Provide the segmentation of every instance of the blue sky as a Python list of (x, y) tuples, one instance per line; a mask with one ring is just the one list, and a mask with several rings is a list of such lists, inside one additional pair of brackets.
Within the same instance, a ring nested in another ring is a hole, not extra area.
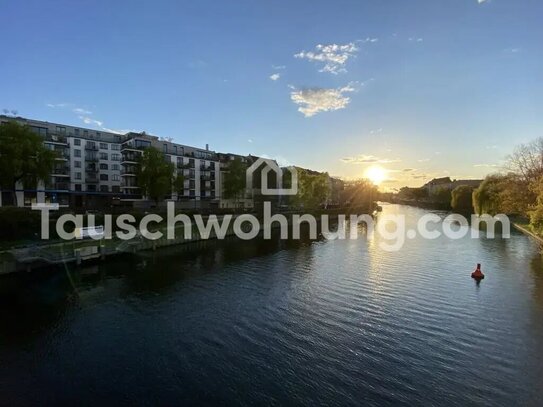
[(145, 131), (186, 144), (210, 147), (215, 150), (260, 155), (346, 177), (361, 177), (369, 166), (378, 165), (388, 170), (386, 188), (420, 184), (434, 176), (479, 177), (498, 170), (506, 154), (517, 144), (543, 135), (543, 6), (540, 0), (445, 0), (271, 1), (0, 1), (0, 35), (5, 45), (0, 63), (0, 108), (16, 109), (22, 116), (96, 128)]

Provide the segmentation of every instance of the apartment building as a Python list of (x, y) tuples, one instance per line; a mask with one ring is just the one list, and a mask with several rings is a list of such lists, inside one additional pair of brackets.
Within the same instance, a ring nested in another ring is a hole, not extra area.
[(136, 177), (136, 169), (138, 157), (147, 147), (153, 147), (163, 152), (165, 159), (174, 165), (176, 176), (183, 175), (184, 179), (184, 188), (181, 194), (175, 191), (166, 199), (179, 202), (178, 206), (182, 208), (195, 208), (218, 207), (220, 196), (220, 167), (217, 153), (210, 151), (207, 145), (205, 149), (201, 149), (171, 142), (160, 138), (142, 133), (136, 133), (130, 132), (125, 135), (121, 145), (121, 190), (124, 196), (133, 196), (139, 193)]
[(236, 197), (225, 197), (225, 190), (224, 182), (226, 174), (229, 172), (229, 167), (234, 160), (238, 160), (247, 168), (258, 158), (250, 155), (246, 156), (230, 153), (219, 153), (218, 156), (220, 164), (220, 170), (221, 174), (220, 179), (220, 192), (221, 190), (220, 208), (227, 209), (241, 209), (252, 210), (254, 207), (254, 200), (252, 194), (248, 194), (246, 190), (242, 192)]
[[(136, 177), (137, 158), (145, 148), (152, 146), (163, 152), (165, 159), (174, 164), (176, 175), (182, 172), (185, 178), (185, 188), (182, 194), (173, 193), (168, 199), (178, 202), (180, 206), (197, 208), (209, 206), (218, 206), (220, 195), (220, 188), (215, 188), (219, 183), (220, 170), (217, 154), (207, 148), (203, 149), (178, 144), (143, 133), (128, 133), (123, 135), (97, 130), (18, 117), (0, 116), (0, 123), (14, 120), (21, 124), (29, 126), (32, 131), (42, 136), (46, 147), (57, 152), (56, 161), (48, 183), (39, 185), (34, 189), (24, 189), (22, 185), (16, 185), (17, 202), (21, 206), (29, 206), (34, 203), (57, 203), (63, 206), (90, 208), (101, 208), (113, 205), (127, 205), (140, 204), (147, 201), (146, 197), (142, 196)], [(0, 205), (7, 204), (6, 199), (8, 190), (0, 192)]]

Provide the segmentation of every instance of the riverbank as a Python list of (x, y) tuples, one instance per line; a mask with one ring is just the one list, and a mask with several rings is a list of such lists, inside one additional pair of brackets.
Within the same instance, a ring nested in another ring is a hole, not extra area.
[(519, 231), (530, 237), (539, 243), (540, 247), (543, 248), (543, 236), (542, 236), (531, 230), (531, 228), (529, 224), (523, 224), (516, 222), (512, 222), (513, 227)]
[[(172, 233), (171, 227), (149, 227), (149, 234), (161, 233), (161, 237), (152, 239), (138, 232), (135, 237), (129, 240), (123, 240), (114, 235), (110, 239), (76, 239), (68, 241), (59, 240), (51, 242), (11, 248), (0, 252), (0, 274), (8, 274), (20, 271), (28, 271), (58, 264), (74, 263), (78, 265), (84, 262), (92, 260), (105, 260), (109, 257), (121, 254), (129, 254), (171, 246), (193, 243), (225, 237), (233, 237), (238, 236), (234, 226), (236, 219), (242, 215), (236, 215), (229, 219), (225, 231), (221, 226), (226, 220), (224, 215), (216, 217), (218, 228), (210, 226), (210, 217), (202, 218), (203, 228), (192, 218), (191, 229), (185, 238), (186, 232), (184, 224), (180, 222), (173, 230), (173, 237), (169, 237)], [(329, 210), (320, 210), (310, 213), (320, 225), (322, 215), (326, 215), (330, 221), (335, 222), (340, 214), (348, 215), (352, 213), (360, 214), (355, 207)], [(295, 215), (303, 215), (296, 212), (281, 213), (287, 220), (289, 235), (293, 232)], [(263, 216), (257, 217), (253, 215), (253, 219), (258, 220), (258, 235), (264, 233), (264, 220)], [(253, 225), (247, 221), (241, 224), (241, 231), (246, 234), (253, 230)], [(272, 229), (281, 228), (281, 222), (275, 221), (270, 225)], [(307, 223), (302, 220), (301, 225)]]

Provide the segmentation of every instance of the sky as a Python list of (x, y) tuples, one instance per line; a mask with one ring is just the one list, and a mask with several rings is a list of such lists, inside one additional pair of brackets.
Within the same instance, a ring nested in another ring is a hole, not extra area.
[(4, 43), (0, 66), (0, 109), (16, 110), (19, 116), (119, 132), (142, 131), (200, 148), (209, 143), (211, 150), (276, 158), (279, 162), (327, 172), (345, 178), (361, 178), (370, 167), (379, 166), (387, 171), (381, 188), (392, 190), (404, 185), (418, 186), (434, 177), (477, 178), (502, 169), (505, 157), (517, 145), (543, 135), (543, 3), (539, 0), (440, 0), (272, 1), (137, 1), (50, 1), (0, 0), (0, 36)]

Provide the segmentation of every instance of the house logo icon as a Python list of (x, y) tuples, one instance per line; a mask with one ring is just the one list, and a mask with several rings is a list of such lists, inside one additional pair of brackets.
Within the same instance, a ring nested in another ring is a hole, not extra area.
[[(246, 185), (249, 189), (253, 184), (253, 175), (264, 163), (264, 166), (261, 172), (261, 191), (262, 195), (296, 195), (298, 191), (298, 180), (297, 171), (294, 166), (287, 167), (287, 168), (291, 175), (291, 184), (290, 188), (283, 188), (283, 171), (275, 161), (271, 159), (259, 157), (246, 171)], [(277, 183), (275, 188), (268, 188), (268, 175), (271, 170), (275, 171)]]

